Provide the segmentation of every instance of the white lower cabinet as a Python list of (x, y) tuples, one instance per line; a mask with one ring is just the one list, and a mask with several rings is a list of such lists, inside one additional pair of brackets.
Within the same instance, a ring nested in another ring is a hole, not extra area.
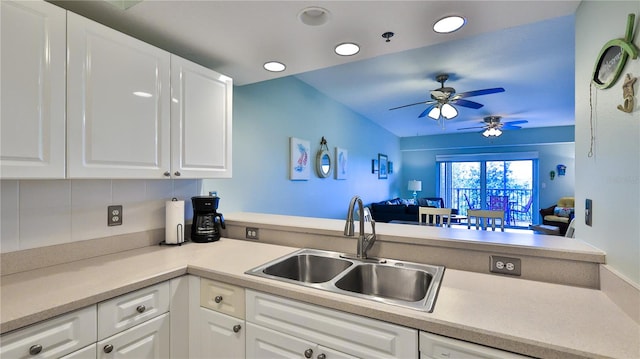
[(453, 359), (524, 359), (528, 357), (480, 345), (428, 333), (424, 332), (420, 332), (420, 359), (438, 359), (442, 358)]
[(98, 358), (126, 358), (145, 359), (170, 358), (170, 329), (169, 312), (165, 314), (103, 340), (98, 342)]
[[(258, 292), (246, 290), (246, 317), (248, 329), (247, 338), (247, 358), (279, 357), (283, 358), (294, 357), (330, 359), (329, 352), (334, 353), (339, 358), (400, 358), (405, 359), (418, 358), (418, 331), (397, 325), (292, 300)], [(283, 340), (273, 332), (297, 339)]]
[(247, 323), (246, 335), (247, 339), (246, 358), (289, 358), (293, 359), (306, 358), (329, 359), (356, 359), (357, 357), (333, 350), (316, 344), (310, 341), (305, 340), (286, 334), (282, 333), (251, 323)]
[(200, 308), (200, 335), (202, 335), (200, 346), (200, 358), (219, 359), (245, 358), (245, 324), (243, 320), (205, 308)]
[(97, 356), (97, 344), (95, 343), (93, 344), (88, 346), (63, 357), (60, 358), (62, 359), (95, 359)]

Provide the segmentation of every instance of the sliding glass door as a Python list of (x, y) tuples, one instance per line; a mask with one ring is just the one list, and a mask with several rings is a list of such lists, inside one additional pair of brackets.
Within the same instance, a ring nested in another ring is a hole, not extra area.
[(537, 162), (537, 158), (523, 159), (485, 159), (473, 162), (467, 155), (462, 158), (439, 161), (439, 193), (447, 205), (458, 209), (459, 214), (466, 215), (468, 209), (484, 209), (505, 210), (506, 225), (514, 227), (526, 227), (532, 223), (534, 208), (537, 208), (537, 201), (534, 194), (534, 173)]

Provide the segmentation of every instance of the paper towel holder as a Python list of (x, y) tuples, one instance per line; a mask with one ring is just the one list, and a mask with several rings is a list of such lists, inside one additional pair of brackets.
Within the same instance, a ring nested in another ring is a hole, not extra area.
[[(165, 239), (158, 244), (160, 245), (176, 245), (180, 246), (185, 242), (184, 235), (184, 231), (183, 224), (179, 223), (176, 225), (177, 237), (176, 235), (177, 241), (177, 243), (167, 243)], [(174, 197), (170, 200), (173, 202), (179, 200), (175, 197)]]

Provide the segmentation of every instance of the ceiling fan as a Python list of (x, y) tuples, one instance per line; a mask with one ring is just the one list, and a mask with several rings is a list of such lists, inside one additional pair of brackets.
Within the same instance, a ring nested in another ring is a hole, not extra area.
[(501, 116), (488, 116), (483, 119), (484, 124), (481, 126), (461, 128), (457, 130), (480, 129), (485, 129), (482, 133), (484, 137), (490, 137), (492, 136), (497, 137), (501, 135), (503, 130), (510, 130), (521, 129), (522, 127), (516, 125), (527, 123), (529, 122), (526, 120), (520, 120), (505, 122), (501, 122)]
[(428, 116), (434, 120), (438, 120), (442, 117), (449, 120), (457, 116), (458, 112), (453, 104), (474, 109), (478, 109), (484, 106), (482, 104), (464, 99), (464, 98), (489, 94), (504, 92), (505, 88), (491, 88), (466, 92), (456, 94), (455, 88), (449, 87), (445, 87), (444, 84), (450, 76), (446, 74), (441, 74), (436, 77), (436, 81), (441, 82), (441, 88), (430, 91), (431, 100), (428, 100), (389, 109), (393, 110), (421, 104), (425, 104), (429, 106), (417, 117), (421, 118)]

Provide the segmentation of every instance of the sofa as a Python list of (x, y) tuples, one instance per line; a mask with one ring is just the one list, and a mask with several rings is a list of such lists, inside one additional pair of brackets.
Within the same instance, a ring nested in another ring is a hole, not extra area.
[(559, 228), (559, 234), (564, 236), (568, 228), (571, 221), (574, 217), (575, 200), (574, 197), (561, 197), (557, 203), (547, 208), (544, 208), (539, 211), (542, 218), (542, 223), (545, 225), (555, 226)]
[[(369, 206), (373, 219), (377, 222), (388, 222), (396, 220), (401, 221), (418, 222), (418, 207), (423, 206), (429, 207), (444, 208), (444, 202), (442, 198), (430, 197), (416, 199), (418, 204), (413, 204), (413, 200), (405, 200), (400, 198), (396, 198), (371, 204)], [(457, 210), (452, 210), (452, 213), (457, 213)]]

